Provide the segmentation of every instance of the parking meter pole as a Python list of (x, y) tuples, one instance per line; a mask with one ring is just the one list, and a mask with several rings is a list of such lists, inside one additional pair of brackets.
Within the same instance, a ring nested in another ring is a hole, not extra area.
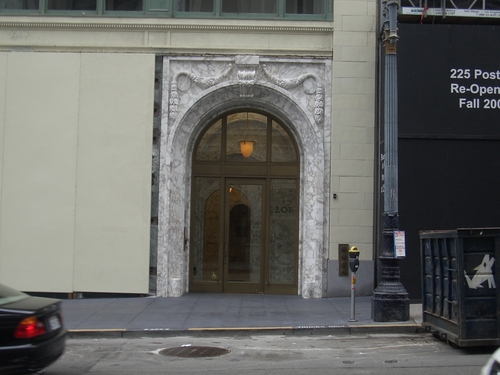
[(358, 321), (355, 319), (355, 299), (356, 279), (356, 274), (357, 273), (353, 272), (351, 274), (351, 317), (349, 320), (349, 322), (354, 322)]

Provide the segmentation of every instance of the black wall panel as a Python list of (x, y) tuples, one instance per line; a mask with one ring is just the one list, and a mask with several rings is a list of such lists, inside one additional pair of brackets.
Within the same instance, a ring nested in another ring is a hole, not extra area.
[(407, 258), (401, 262), (401, 280), (413, 299), (421, 299), (419, 230), (452, 229), (467, 227), (500, 227), (500, 28), (488, 26), (452, 25), (419, 25), (399, 24), (400, 40), (398, 46), (399, 138), (399, 201), (400, 229), (406, 231)]

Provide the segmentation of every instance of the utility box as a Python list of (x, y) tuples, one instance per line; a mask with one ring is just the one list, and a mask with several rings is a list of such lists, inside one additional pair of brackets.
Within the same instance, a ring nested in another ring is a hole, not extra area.
[(438, 337), (462, 347), (488, 345), (500, 345), (500, 301), (497, 289), (497, 275), (500, 275), (500, 265), (497, 260), (500, 255), (500, 228), (462, 228), (462, 229), (443, 231), (420, 231), (422, 270), (422, 292), (423, 325), (425, 329)]

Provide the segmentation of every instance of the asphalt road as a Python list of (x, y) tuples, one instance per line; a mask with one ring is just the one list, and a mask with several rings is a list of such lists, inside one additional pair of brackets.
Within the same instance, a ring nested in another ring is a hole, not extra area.
[[(479, 374), (481, 368), (495, 349), (491, 347), (466, 349), (455, 348), (426, 334), (404, 335), (370, 335), (315, 336), (267, 336), (209, 337), (130, 338), (68, 339), (65, 355), (46, 370), (46, 375), (117, 374), (163, 374), (211, 374), (215, 375), (256, 374), (268, 375), (323, 374), (401, 374), (410, 375), (435, 374), (444, 375)], [(161, 355), (161, 350), (175, 348), (185, 355), (203, 355), (215, 352), (214, 348), (227, 349), (229, 353), (213, 357), (187, 358)], [(207, 353), (195, 348), (199, 346), (208, 347)]]

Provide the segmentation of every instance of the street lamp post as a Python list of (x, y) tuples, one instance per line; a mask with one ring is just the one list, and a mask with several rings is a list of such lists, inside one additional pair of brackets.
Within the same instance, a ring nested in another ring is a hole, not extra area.
[(397, 44), (398, 40), (397, 25), (398, 0), (382, 0), (382, 9), (384, 18), (383, 27), (383, 40), (385, 52), (384, 110), (384, 202), (383, 225), (383, 250), (379, 257), (380, 279), (377, 287), (374, 291), (372, 299), (372, 318), (376, 322), (404, 321), (409, 320), (409, 295), (400, 281), (400, 269), (399, 262), (394, 253), (394, 231), (399, 230), (398, 199), (398, 120), (397, 75)]

